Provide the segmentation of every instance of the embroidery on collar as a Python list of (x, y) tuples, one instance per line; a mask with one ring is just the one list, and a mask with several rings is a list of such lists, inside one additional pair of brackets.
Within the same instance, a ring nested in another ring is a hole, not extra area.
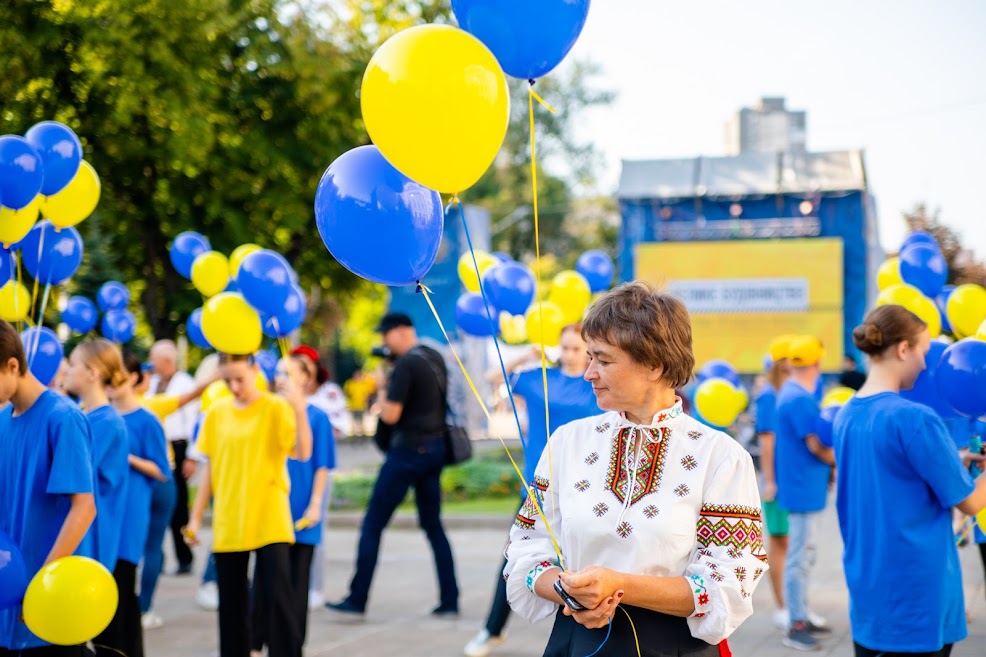
[(644, 440), (640, 450), (634, 481), (629, 481), (629, 468), (623, 463), (628, 447), (628, 441), (632, 439), (634, 431), (631, 427), (624, 427), (618, 433), (612, 444), (606, 483), (606, 487), (614, 494), (621, 504), (625, 503), (629, 495), (631, 506), (647, 495), (658, 491), (661, 483), (671, 431), (668, 427), (650, 428), (645, 431), (651, 436)]

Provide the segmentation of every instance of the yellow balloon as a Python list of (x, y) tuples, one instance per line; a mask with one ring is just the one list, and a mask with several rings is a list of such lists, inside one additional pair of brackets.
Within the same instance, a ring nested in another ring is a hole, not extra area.
[(523, 315), (514, 316), (504, 312), (500, 314), (500, 331), (502, 339), (508, 344), (516, 345), (527, 342), (527, 330), (526, 319)]
[(262, 250), (260, 246), (252, 243), (248, 243), (240, 246), (233, 250), (229, 258), (229, 276), (235, 280), (240, 266), (245, 258), (252, 253)]
[(876, 301), (876, 306), (889, 305), (900, 305), (906, 308), (914, 304), (917, 299), (924, 295), (917, 288), (907, 284), (898, 284), (892, 285), (882, 290), (879, 294)]
[(12, 280), (0, 287), (0, 318), (8, 322), (24, 321), (29, 316), (31, 301), (31, 296), (26, 287), (22, 284)]
[(727, 380), (720, 378), (711, 378), (702, 382), (696, 390), (694, 399), (696, 408), (702, 418), (718, 427), (727, 427), (735, 421), (742, 409), (740, 391)]
[(26, 206), (18, 210), (0, 206), (0, 243), (6, 248), (24, 238), (37, 221), (43, 196), (38, 195)]
[(986, 532), (986, 507), (976, 515), (976, 520), (981, 531)]
[(899, 265), (899, 258), (895, 256), (884, 261), (879, 267), (877, 274), (877, 285), (879, 290), (883, 290), (893, 285), (903, 284), (903, 280), (900, 274)]
[[(204, 414), (215, 403), (221, 400), (233, 396), (226, 383), (222, 380), (217, 380), (207, 386), (202, 395), (200, 401), (200, 409)], [(268, 383), (266, 378), (261, 371), (257, 373), (256, 384), (258, 390), (265, 391), (269, 389)]]
[(964, 284), (956, 287), (949, 298), (946, 309), (948, 318), (956, 337), (961, 338), (975, 335), (979, 327), (986, 318), (986, 289), (976, 284)]
[(980, 326), (977, 332), (976, 337), (981, 340), (986, 340), (986, 320), (985, 320)]
[[(479, 292), (480, 288), (475, 266), (472, 259), (472, 254), (467, 252), (461, 256), (458, 262), (457, 269), (459, 277), (466, 289), (471, 292)], [(488, 253), (481, 251), (475, 251), (476, 260), (476, 264), (478, 264), (481, 275), (485, 274), (489, 268), (499, 263), (497, 259)]]
[(827, 408), (831, 406), (841, 406), (848, 402), (855, 394), (855, 390), (843, 386), (839, 386), (831, 390), (824, 395), (821, 405), (822, 408)]
[(920, 318), (927, 324), (929, 333), (931, 338), (937, 338), (941, 333), (941, 314), (936, 304), (928, 298), (923, 295), (912, 302), (911, 305), (905, 307)]
[(238, 293), (222, 292), (211, 298), (204, 304), (201, 322), (203, 333), (211, 345), (219, 352), (241, 355), (254, 353), (259, 349), (263, 337), (260, 319), (256, 311)]
[(65, 228), (76, 225), (85, 219), (96, 209), (101, 193), (101, 184), (95, 169), (87, 162), (82, 160), (78, 172), (65, 188), (52, 196), (44, 197), (41, 206), (41, 211), (45, 218), (49, 219), (56, 227)]
[(225, 289), (229, 282), (229, 264), (225, 256), (216, 251), (208, 251), (197, 256), (193, 263), (191, 273), (191, 280), (196, 289), (207, 297), (212, 297)]
[(549, 294), (548, 300), (557, 305), (562, 311), (566, 324), (572, 324), (578, 322), (581, 318), (592, 297), (590, 286), (586, 279), (580, 274), (571, 270), (561, 272), (554, 277)]
[(90, 640), (104, 630), (112, 619), (117, 607), (119, 594), (113, 575), (100, 563), (90, 558), (79, 556), (70, 556), (53, 561), (39, 571), (31, 581), (26, 591), (23, 603), (23, 618), (28, 628), (41, 639), (56, 645), (78, 645)]
[[(541, 344), (546, 347), (558, 346), (560, 340), (561, 332), (566, 324), (561, 309), (555, 304), (549, 301), (539, 302), (535, 301), (527, 312), (525, 322), (528, 339), (533, 343)], [(543, 310), (543, 323), (540, 317)]]
[(509, 96), (505, 77), (496, 59), (486, 46), (471, 34), (451, 26), (430, 24), (405, 29), (384, 42), (371, 59), (364, 74), (360, 95), (362, 115), (370, 138), (389, 162), (408, 177), (429, 188), (445, 193), (458, 193), (472, 186), (492, 164), (504, 140), (509, 118)]

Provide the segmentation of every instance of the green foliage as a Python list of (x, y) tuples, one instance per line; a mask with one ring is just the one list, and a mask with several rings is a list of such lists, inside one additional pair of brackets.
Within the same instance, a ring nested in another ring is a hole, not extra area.
[(917, 203), (911, 211), (902, 214), (909, 231), (923, 230), (934, 236), (948, 265), (948, 284), (957, 285), (971, 283), (986, 286), (986, 264), (975, 260), (971, 252), (964, 246), (961, 235), (942, 221), (939, 210), (929, 211), (924, 203)]

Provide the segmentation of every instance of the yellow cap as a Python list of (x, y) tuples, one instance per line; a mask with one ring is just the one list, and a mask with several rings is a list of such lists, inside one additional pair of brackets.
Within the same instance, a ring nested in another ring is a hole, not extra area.
[(790, 343), (789, 354), (789, 359), (792, 365), (796, 367), (805, 367), (814, 365), (820, 362), (825, 353), (822, 343), (817, 337), (804, 335), (795, 337)]
[(776, 362), (790, 357), (790, 349), (792, 340), (797, 336), (789, 335), (782, 335), (774, 339), (770, 344), (768, 351), (772, 361)]

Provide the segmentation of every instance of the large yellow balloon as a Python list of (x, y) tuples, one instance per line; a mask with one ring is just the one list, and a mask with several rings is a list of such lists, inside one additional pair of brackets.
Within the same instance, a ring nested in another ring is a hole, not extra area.
[(526, 318), (521, 315), (514, 316), (502, 311), (500, 315), (500, 333), (503, 340), (508, 344), (516, 345), (525, 343), (528, 339), (527, 332)]
[(964, 284), (956, 287), (949, 298), (947, 305), (947, 316), (957, 338), (962, 338), (975, 335), (979, 327), (986, 318), (986, 290), (981, 286), (973, 284)]
[[(233, 396), (226, 383), (222, 380), (217, 380), (207, 386), (202, 395), (200, 401), (200, 409), (204, 414), (215, 403), (221, 400)], [(258, 390), (267, 391), (269, 388), (266, 378), (262, 372), (258, 372), (256, 379), (256, 385)]]
[(45, 218), (49, 219), (56, 227), (64, 228), (76, 225), (85, 219), (96, 209), (101, 193), (101, 184), (95, 169), (87, 162), (82, 160), (78, 172), (65, 188), (52, 196), (44, 197), (41, 206), (41, 211)]
[(113, 575), (100, 563), (90, 558), (79, 556), (70, 556), (53, 561), (39, 571), (31, 581), (26, 591), (23, 603), (24, 622), (33, 633), (43, 640), (56, 645), (78, 645), (90, 640), (104, 630), (112, 619), (117, 607), (119, 594)]
[(191, 280), (196, 289), (207, 297), (211, 297), (223, 291), (228, 285), (230, 268), (229, 263), (225, 256), (216, 251), (208, 251), (197, 256), (193, 263), (191, 273)]
[(219, 352), (241, 355), (254, 353), (259, 349), (263, 337), (260, 319), (257, 313), (243, 298), (239, 293), (221, 292), (204, 303), (201, 322), (203, 333), (211, 345)]
[[(541, 344), (546, 347), (558, 346), (560, 340), (561, 332), (565, 325), (564, 315), (557, 305), (549, 301), (539, 302), (535, 301), (531, 306), (526, 315), (526, 326), (528, 339), (533, 343)], [(543, 323), (540, 317), (543, 310)]]
[(38, 195), (26, 206), (18, 210), (13, 210), (9, 208), (0, 206), (0, 243), (6, 248), (24, 238), (37, 221), (43, 196)]
[(824, 395), (821, 405), (822, 408), (827, 408), (831, 406), (841, 406), (848, 402), (855, 394), (855, 390), (848, 387), (840, 386), (832, 389)]
[(562, 311), (566, 324), (573, 324), (580, 321), (592, 297), (590, 286), (586, 279), (580, 274), (571, 270), (561, 272), (554, 277), (549, 294), (548, 300), (557, 305)]
[(492, 164), (504, 140), (509, 118), (509, 96), (504, 75), (496, 59), (486, 46), (469, 33), (451, 26), (431, 24), (407, 28), (387, 40), (373, 55), (364, 74), (360, 95), (362, 114), (370, 138), (390, 163), (407, 176), (428, 188), (447, 193), (458, 193), (472, 186)]
[(922, 296), (912, 302), (911, 305), (905, 307), (920, 318), (927, 324), (929, 333), (931, 338), (937, 338), (941, 333), (941, 314), (936, 304), (930, 299), (922, 295)]
[[(475, 266), (472, 259), (472, 254), (467, 252), (461, 256), (458, 262), (457, 269), (459, 277), (466, 289), (471, 292), (479, 292), (480, 288)], [(481, 276), (490, 268), (500, 262), (497, 259), (488, 253), (481, 251), (475, 251), (476, 263), (479, 267)]]
[(877, 274), (877, 285), (879, 290), (883, 290), (893, 285), (897, 285), (903, 283), (899, 267), (899, 258), (895, 256), (884, 261), (879, 267)]
[(695, 406), (702, 418), (716, 426), (728, 428), (736, 419), (748, 400), (745, 391), (741, 392), (727, 380), (720, 378), (711, 378), (702, 382), (695, 391)]
[(986, 320), (980, 325), (976, 335), (977, 339), (986, 341)]
[(986, 532), (986, 507), (976, 515), (976, 520), (981, 531)]
[(31, 296), (26, 287), (22, 284), (12, 280), (0, 287), (0, 318), (8, 322), (24, 321), (29, 316), (31, 301)]
[(883, 289), (879, 294), (876, 301), (876, 306), (889, 305), (900, 305), (906, 308), (915, 304), (916, 300), (923, 296), (921, 292), (916, 287), (906, 284), (896, 284)]
[(235, 280), (240, 266), (245, 258), (252, 253), (263, 249), (258, 244), (248, 243), (237, 247), (233, 250), (229, 258), (229, 276)]

